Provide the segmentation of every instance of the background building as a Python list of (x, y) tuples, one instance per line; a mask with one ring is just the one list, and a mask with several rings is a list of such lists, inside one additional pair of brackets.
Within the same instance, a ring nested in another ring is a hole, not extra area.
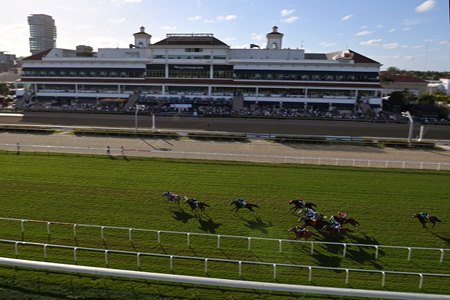
[(16, 56), (13, 54), (6, 54), (2, 51), (0, 51), (0, 72), (7, 72), (14, 68), (16, 63)]
[(55, 23), (54, 19), (51, 16), (43, 14), (34, 14), (28, 17), (28, 22), (30, 29), (30, 36), (29, 40), (30, 44), (30, 51), (33, 55), (42, 51), (57, 47), (56, 46), (56, 39), (57, 35)]

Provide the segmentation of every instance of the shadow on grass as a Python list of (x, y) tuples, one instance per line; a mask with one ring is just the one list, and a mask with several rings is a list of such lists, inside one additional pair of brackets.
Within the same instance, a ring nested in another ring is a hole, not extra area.
[(219, 227), (223, 224), (219, 223), (215, 223), (209, 216), (207, 220), (203, 220), (200, 216), (198, 219), (200, 225), (199, 229), (206, 232), (213, 233), (213, 234), (217, 232), (218, 227)]
[(180, 221), (184, 223), (186, 223), (191, 219), (195, 217), (195, 216), (191, 214), (186, 212), (183, 208), (179, 207), (175, 208), (170, 208), (170, 210), (172, 214), (172, 216), (175, 220)]
[(255, 219), (249, 219), (249, 220), (239, 216), (239, 218), (245, 221), (246, 222), (245, 226), (248, 227), (253, 230), (257, 230), (263, 233), (267, 233), (268, 232), (267, 228), (271, 227), (274, 225), (270, 222), (266, 223), (259, 216), (255, 216)]
[[(317, 262), (319, 266), (334, 267), (340, 267), (341, 265), (342, 258), (337, 256), (332, 256), (324, 254), (319, 251), (315, 250), (312, 256)], [(327, 253), (329, 252), (324, 252)]]
[(450, 238), (448, 237), (446, 237), (434, 232), (432, 232), (432, 236), (433, 235), (438, 238), (442, 240), (448, 244), (449, 246), (450, 244)]

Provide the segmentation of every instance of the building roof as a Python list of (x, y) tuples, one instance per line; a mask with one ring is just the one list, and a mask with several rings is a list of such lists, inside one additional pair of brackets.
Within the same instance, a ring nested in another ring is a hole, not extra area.
[(46, 56), (54, 48), (50, 48), (50, 49), (45, 50), (35, 54), (22, 59), (23, 60), (42, 60), (42, 58)]
[(350, 49), (346, 49), (348, 50), (334, 52), (326, 54), (328, 58), (329, 59), (333, 59), (333, 57), (338, 56), (345, 52), (346, 53), (351, 53), (352, 55), (351, 61), (352, 60), (356, 63), (375, 64), (381, 65), (382, 64), (372, 59), (358, 53)]
[(389, 81), (399, 83), (427, 83), (426, 81), (420, 78), (407, 74), (399, 74), (391, 75), (385, 72), (381, 74), (381, 81)]
[(204, 34), (167, 34), (166, 38), (153, 44), (154, 45), (176, 45), (197, 46), (228, 46), (227, 44), (214, 37), (212, 34)]
[(305, 53), (305, 59), (320, 60), (325, 60), (327, 59), (327, 55), (324, 53)]

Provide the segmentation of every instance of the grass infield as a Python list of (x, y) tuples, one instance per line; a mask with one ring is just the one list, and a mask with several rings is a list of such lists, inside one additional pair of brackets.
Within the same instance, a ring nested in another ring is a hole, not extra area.
[[(283, 165), (205, 161), (129, 158), (97, 156), (53, 155), (1, 152), (0, 157), (0, 197), (3, 217), (140, 228), (288, 239), (294, 238), (286, 229), (297, 224), (298, 215), (290, 211), (288, 200), (302, 196), (318, 205), (318, 211), (328, 216), (342, 210), (361, 223), (361, 228), (344, 239), (337, 239), (316, 231), (313, 240), (386, 245), (450, 248), (450, 186), (450, 172), (332, 167), (328, 166)], [(252, 241), (252, 249), (247, 251), (247, 241), (222, 239), (220, 250), (216, 246), (216, 239), (192, 236), (189, 247), (184, 236), (163, 235), (160, 246), (156, 244), (155, 236), (147, 233), (135, 233), (132, 244), (128, 239), (128, 232), (112, 230), (107, 232), (105, 242), (100, 239), (98, 230), (79, 228), (75, 242), (69, 226), (53, 226), (50, 242), (44, 224), (28, 223), (23, 237), (26, 241), (166, 254), (330, 267), (429, 273), (450, 273), (450, 253), (446, 252), (443, 263), (439, 263), (440, 251), (413, 251), (411, 260), (407, 261), (407, 250), (383, 249), (376, 261), (371, 249), (360, 247), (348, 247), (346, 258), (342, 256), (342, 246), (317, 246), (312, 256), (308, 245), (284, 244), (280, 254), (277, 242)], [(151, 297), (215, 299), (219, 298), (282, 299), (300, 296), (283, 293), (271, 293), (124, 280), (0, 268), (0, 297), (9, 299), (74, 297), (81, 298), (146, 299)], [(450, 294), (450, 278), (424, 278), (423, 288), (418, 290), (419, 278), (415, 276), (387, 275), (385, 287), (381, 287), (380, 274), (350, 273), (349, 284), (344, 285), (345, 272), (315, 270), (310, 283), (306, 269), (277, 268), (277, 278), (273, 280), (273, 269), (267, 266), (243, 265), (240, 277), (235, 264), (210, 262), (206, 276), (202, 261), (174, 260), (173, 273), (178, 274), (299, 284)], [(196, 198), (211, 205), (204, 214), (193, 214), (184, 202), (179, 206), (168, 203), (161, 196), (165, 190)], [(141, 271), (170, 272), (168, 259), (143, 257), (141, 261)], [(0, 220), (0, 238), (21, 240), (20, 223)], [(135, 256), (112, 254), (109, 258), (109, 266), (114, 268), (137, 269)], [(419, 221), (410, 217), (418, 211), (426, 211), (442, 220), (434, 229), (423, 229)], [(239, 196), (260, 206), (256, 214), (241, 210), (234, 214), (228, 204)], [(80, 251), (78, 255), (78, 264), (104, 267), (103, 254)], [(49, 249), (47, 261), (73, 263), (73, 254), (70, 250)], [(44, 260), (41, 247), (22, 246), (18, 258)], [(0, 256), (14, 257), (14, 246), (0, 243)]]

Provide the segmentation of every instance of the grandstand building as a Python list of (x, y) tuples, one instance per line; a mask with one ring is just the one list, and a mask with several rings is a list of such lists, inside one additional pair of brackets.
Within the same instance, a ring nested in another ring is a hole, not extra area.
[(17, 83), (26, 91), (19, 105), (51, 101), (52, 105), (73, 105), (77, 103), (93, 103), (113, 101), (121, 104), (120, 108), (126, 110), (133, 109), (136, 103), (145, 103), (154, 108), (164, 102), (189, 107), (195, 101), (229, 102), (234, 111), (249, 105), (258, 104), (305, 107), (312, 106), (324, 107), (335, 106), (347, 109), (369, 110), (382, 105), (380, 81), (379, 77), (380, 63), (351, 50), (346, 50), (329, 53), (307, 53), (302, 49), (282, 49), (283, 35), (276, 26), (267, 35), (267, 47), (251, 44), (249, 49), (234, 49), (209, 33), (187, 34), (169, 34), (161, 41), (151, 43), (151, 35), (145, 32), (144, 26), (134, 36), (134, 43), (127, 48), (100, 48), (97, 53), (87, 46), (78, 46), (76, 50), (53, 48), (23, 59), (21, 79)]

